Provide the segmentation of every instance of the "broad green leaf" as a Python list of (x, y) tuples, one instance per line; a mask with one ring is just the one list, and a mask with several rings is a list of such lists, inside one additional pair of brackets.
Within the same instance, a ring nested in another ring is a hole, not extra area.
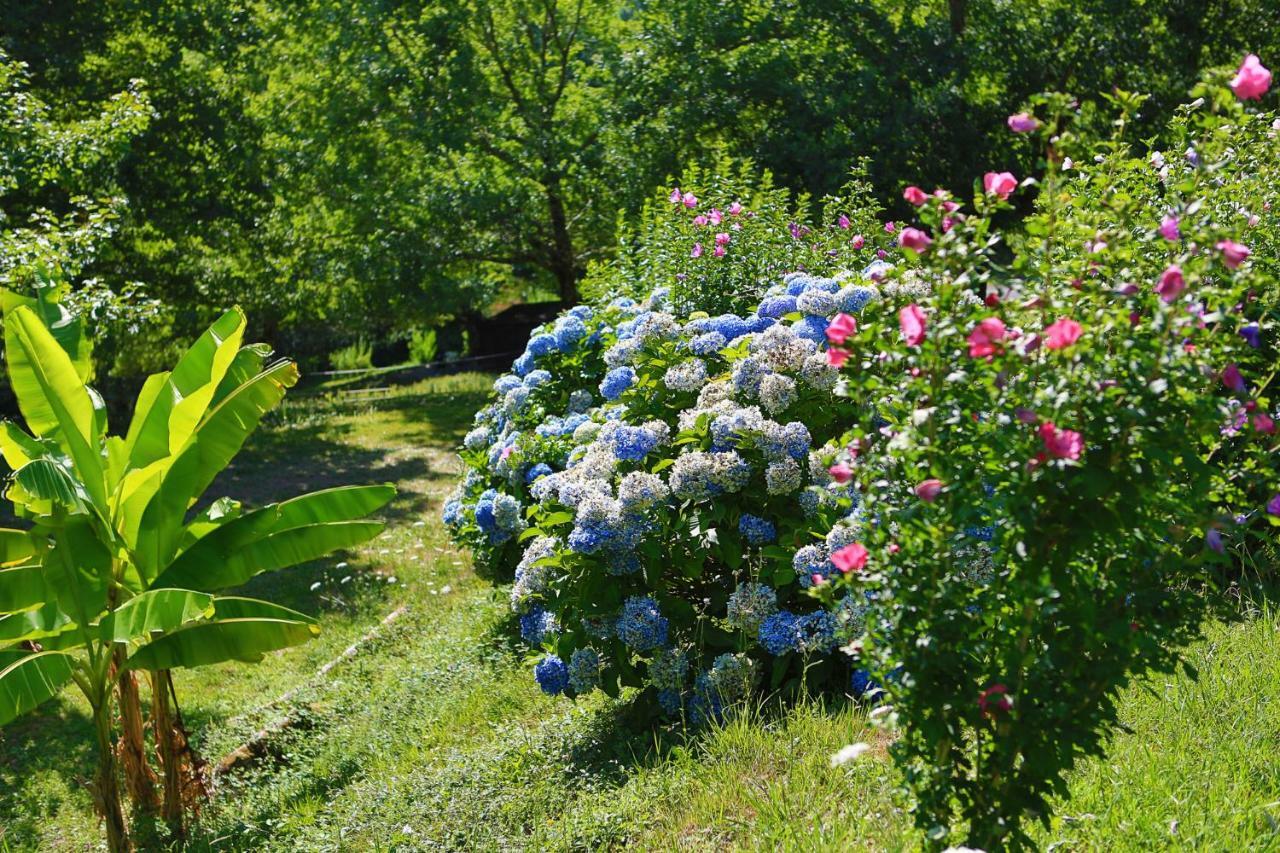
[(28, 640), (41, 640), (61, 634), (76, 625), (68, 615), (52, 602), (36, 608), (0, 617), (0, 647)]
[(160, 487), (142, 515), (135, 552), (144, 576), (153, 579), (174, 555), (181, 535), (180, 526), (188, 508), (239, 451), (264, 414), (280, 402), (288, 388), (297, 382), (297, 366), (286, 360), (271, 366), (227, 396), (202, 422), (166, 473)]
[(131, 670), (205, 666), (229, 661), (258, 662), (266, 653), (302, 643), (319, 634), (319, 629), (311, 619), (298, 612), (264, 602), (240, 598), (217, 598), (215, 602), (215, 614), (212, 620), (188, 624), (141, 647), (128, 658), (126, 668)]
[(224, 531), (215, 531), (177, 559), (155, 580), (154, 585), (211, 590), (219, 590), (239, 586), (258, 574), (310, 561), (337, 550), (353, 547), (377, 536), (385, 527), (381, 522), (351, 521), (302, 526), (267, 535), (230, 552), (221, 551), (216, 542), (206, 545)]
[(26, 531), (4, 528), (0, 528), (0, 567), (20, 564), (34, 554), (35, 548), (30, 536)]
[(46, 581), (53, 590), (59, 606), (81, 625), (91, 625), (105, 608), (107, 592), (113, 565), (111, 553), (97, 537), (86, 517), (72, 517), (64, 526), (53, 531), (52, 546), (44, 555)]
[(95, 438), (97, 416), (93, 400), (71, 361), (39, 319), (28, 307), (18, 307), (5, 315), (5, 342), (10, 381), (28, 427), (37, 436), (51, 436), (66, 450), (87, 492), (99, 506), (106, 506), (106, 495), (102, 461)]
[[(152, 411), (155, 407), (162, 393), (168, 389), (170, 373), (166, 371), (148, 376), (141, 388), (134, 406), (133, 414), (125, 439), (125, 456), (131, 458), (143, 432), (147, 425)], [(167, 425), (167, 414), (157, 421)], [(156, 427), (154, 431), (158, 437), (160, 433), (160, 427)]]
[(11, 421), (6, 420), (0, 423), (0, 451), (5, 461), (11, 469), (16, 470), (32, 460), (44, 454), (45, 448), (16, 424)]
[(205, 593), (179, 589), (156, 589), (144, 592), (130, 599), (102, 620), (99, 627), (100, 635), (104, 642), (126, 643), (138, 639), (144, 639), (154, 632), (170, 632), (187, 623), (211, 617), (214, 612), (213, 596)]
[(32, 609), (50, 600), (52, 594), (46, 581), (44, 567), (39, 564), (0, 569), (0, 613), (8, 614)]
[(214, 394), (211, 405), (215, 406), (234, 390), (260, 373), (272, 354), (272, 346), (265, 344), (258, 343), (242, 346), (236, 355)]
[(35, 299), (0, 288), (0, 304), (6, 314), (21, 305), (35, 312), (74, 365), (82, 382), (89, 382), (93, 374), (92, 338), (88, 335), (82, 318), (71, 313), (61, 301), (65, 289), (56, 287), (38, 287)]
[(246, 320), (240, 309), (234, 308), (225, 313), (204, 332), (180, 359), (161, 386), (149, 379), (139, 399), (139, 407), (129, 433), (130, 467), (141, 468), (178, 451), (189, 439), (196, 426), (205, 415), (217, 388), (240, 348)]
[(72, 676), (72, 658), (68, 655), (54, 650), (31, 654), (25, 654), (13, 661), (13, 655), (0, 653), (0, 665), (7, 664), (0, 672), (0, 725), (4, 725), (56, 695)]
[(50, 513), (55, 505), (69, 510), (74, 513), (84, 513), (86, 496), (80, 489), (80, 485), (66, 469), (51, 459), (46, 457), (34, 460), (23, 466), (15, 472), (13, 482), (20, 487), (25, 503), (30, 502), (33, 509), (46, 514)]

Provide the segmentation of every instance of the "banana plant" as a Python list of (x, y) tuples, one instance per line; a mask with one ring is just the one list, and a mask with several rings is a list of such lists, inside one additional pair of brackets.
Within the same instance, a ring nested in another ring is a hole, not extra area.
[[(151, 680), (153, 713), (167, 721), (172, 717), (170, 669), (234, 661), (257, 662), (267, 653), (305, 642), (319, 632), (313, 618), (269, 602), (222, 593), (265, 571), (280, 569), (363, 543), (381, 532), (383, 524), (365, 519), (395, 495), (391, 485), (334, 488), (248, 511), (226, 498), (197, 509), (206, 490), (299, 376), (293, 361), (271, 360), (268, 346), (243, 343), (246, 321), (240, 309), (227, 310), (183, 355), (172, 371), (150, 376), (141, 389), (127, 433), (109, 436), (104, 402), (86, 383), (92, 370), (89, 344), (80, 323), (48, 292), (30, 298), (0, 291), (8, 373), (26, 428), (10, 421), (0, 422), (0, 453), (12, 471), (5, 494), (29, 529), (0, 531), (0, 726), (48, 700), (71, 682), (84, 694), (92, 712), (99, 764), (91, 787), (113, 851), (131, 848), (118, 785), (122, 762), (132, 797), (145, 799), (148, 783), (134, 774), (149, 771), (139, 730), (129, 737), (130, 720), (140, 719), (135, 673), (146, 673)], [(179, 763), (165, 723), (155, 731), (165, 783), (165, 818), (181, 818)], [(126, 731), (119, 761), (113, 741), (117, 705)]]

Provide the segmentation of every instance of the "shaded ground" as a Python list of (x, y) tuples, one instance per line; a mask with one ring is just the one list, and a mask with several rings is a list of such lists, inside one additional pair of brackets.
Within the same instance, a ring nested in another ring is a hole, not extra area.
[[(916, 849), (920, 844), (893, 790), (897, 781), (879, 736), (865, 727), (862, 709), (849, 704), (809, 705), (783, 712), (765, 706), (712, 732), (633, 726), (627, 705), (598, 696), (576, 704), (539, 693), (519, 652), (502, 640), (507, 622), (506, 592), (478, 580), (446, 541), (437, 513), (458, 469), (453, 452), (488, 388), (488, 376), (435, 378), (377, 401), (313, 400), (293, 404), (269, 425), (212, 491), (259, 503), (338, 483), (397, 482), (401, 495), (384, 511), (390, 529), (358, 552), (254, 580), (253, 592), (319, 615), (325, 632), (311, 644), (271, 656), (259, 666), (226, 665), (180, 675), (178, 690), (202, 753), (216, 759), (286, 712), (299, 719), (295, 727), (273, 741), (268, 761), (227, 778), (193, 835), (189, 848), (226, 850), (791, 849)], [(1133, 733), (1118, 737), (1107, 760), (1087, 764), (1073, 779), (1071, 798), (1037, 838), (1059, 850), (1193, 848), (1266, 850), (1280, 845), (1280, 628), (1274, 613), (1262, 612), (1234, 627), (1215, 626), (1192, 656), (1201, 679), (1163, 678), (1125, 693), (1120, 716)], [(83, 707), (70, 695), (5, 730), (0, 741), (0, 850), (91, 849), (100, 837), (78, 776), (88, 776), (92, 759)], [(315, 671), (401, 604), (405, 615), (321, 681)], [(829, 767), (830, 753), (856, 739), (876, 745), (870, 757), (841, 768)], [(271, 703), (297, 687), (287, 708)]]

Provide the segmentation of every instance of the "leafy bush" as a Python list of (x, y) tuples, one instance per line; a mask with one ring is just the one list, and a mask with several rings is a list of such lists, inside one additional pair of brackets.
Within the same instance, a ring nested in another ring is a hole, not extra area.
[(367, 369), (372, 367), (372, 344), (362, 337), (351, 344), (332, 352), (330, 356), (330, 365), (333, 370), (352, 370)]
[(416, 364), (431, 364), (436, 358), (438, 351), (437, 331), (433, 328), (419, 328), (412, 331), (409, 342), (409, 352), (410, 360)]

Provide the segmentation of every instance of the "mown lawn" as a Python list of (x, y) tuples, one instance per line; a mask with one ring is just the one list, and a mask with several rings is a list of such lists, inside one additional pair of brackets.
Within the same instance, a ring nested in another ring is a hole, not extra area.
[[(711, 732), (637, 726), (626, 703), (598, 697), (576, 704), (542, 696), (508, 635), (504, 592), (473, 576), (465, 558), (451, 549), (437, 519), (441, 502), (458, 470), (452, 452), (486, 394), (490, 377), (474, 374), (428, 380), (374, 401), (310, 400), (291, 403), (214, 489), (256, 503), (338, 483), (396, 482), (402, 492), (385, 513), (389, 532), (356, 553), (254, 581), (253, 592), (320, 616), (325, 632), (312, 644), (272, 656), (260, 666), (225, 666), (183, 674), (177, 688), (199, 749), (212, 762), (286, 715), (293, 725), (270, 739), (268, 755), (256, 765), (226, 775), (191, 838), (192, 849), (495, 849), (914, 849), (919, 844), (894, 790), (883, 736), (865, 727), (864, 710), (842, 701), (814, 702), (786, 712), (763, 705)], [(1280, 848), (1280, 618), (1264, 606), (1232, 626), (1213, 625), (1191, 655), (1200, 679), (1158, 677), (1125, 693), (1121, 711), (1130, 733), (1119, 735), (1108, 757), (1081, 768), (1073, 777), (1072, 794), (1037, 840), (1058, 850), (1182, 848), (1231, 850)], [(87, 794), (78, 783), (93, 766), (85, 709), (71, 694), (0, 733), (0, 850), (93, 848), (98, 836)], [(856, 739), (876, 745), (870, 756), (839, 769), (828, 766), (830, 753)], [(401, 614), (322, 679), (315, 672), (396, 610)]]

